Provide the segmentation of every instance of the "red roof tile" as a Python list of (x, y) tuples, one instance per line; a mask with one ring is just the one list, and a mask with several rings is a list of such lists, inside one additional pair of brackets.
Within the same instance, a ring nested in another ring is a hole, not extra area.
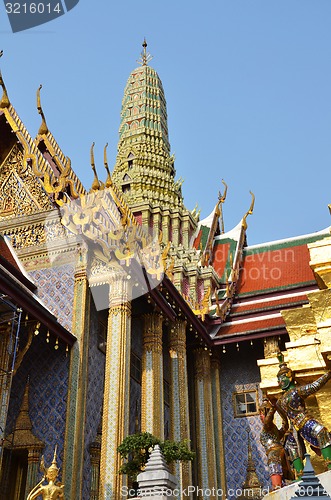
[(262, 251), (251, 251), (245, 255), (242, 268), (238, 291), (240, 294), (245, 293), (250, 293), (270, 289), (275, 289), (301, 283), (305, 283), (315, 281), (313, 273), (309, 265), (309, 252), (306, 243), (301, 245)]

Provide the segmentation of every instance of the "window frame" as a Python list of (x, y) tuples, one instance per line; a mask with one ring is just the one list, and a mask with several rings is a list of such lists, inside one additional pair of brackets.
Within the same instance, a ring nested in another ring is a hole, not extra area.
[[(239, 418), (258, 415), (258, 390), (256, 389), (247, 389), (239, 391), (235, 391), (232, 396), (233, 407), (234, 415), (235, 418)], [(245, 397), (245, 401), (240, 403), (246, 406), (246, 413), (238, 413), (237, 407), (240, 402), (237, 400), (237, 396), (241, 396), (244, 395)], [(247, 401), (247, 397), (245, 396), (248, 394), (254, 394), (255, 396), (255, 402), (252, 401)], [(254, 404), (255, 403), (255, 411), (247, 411), (248, 409), (248, 405), (250, 404)]]

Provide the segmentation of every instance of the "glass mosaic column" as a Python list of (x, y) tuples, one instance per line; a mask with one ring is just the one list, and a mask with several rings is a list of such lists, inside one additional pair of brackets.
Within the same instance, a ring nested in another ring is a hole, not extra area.
[(197, 453), (198, 467), (198, 485), (201, 490), (201, 498), (208, 499), (214, 497), (208, 495), (210, 489), (217, 488), (216, 475), (216, 461), (214, 431), (212, 393), (211, 376), (211, 366), (209, 349), (199, 348), (194, 351), (195, 363), (195, 382), (196, 404), (197, 406), (196, 413)]
[(213, 410), (215, 444), (216, 462), (216, 467), (217, 489), (224, 491), (224, 497), (225, 499), (226, 485), (226, 478), (225, 463), (224, 459), (225, 455), (223, 435), (222, 416), (221, 394), (220, 373), (221, 368), (219, 359), (215, 357), (211, 357), (211, 375)]
[(10, 389), (10, 379), (12, 375), (10, 371), (9, 362), (9, 343), (11, 330), (10, 325), (6, 324), (2, 324), (0, 327), (0, 369), (2, 374), (0, 382), (1, 382), (0, 387), (0, 472), (2, 467), (3, 447), (7, 417), (9, 399)]
[(99, 496), (99, 488), (100, 470), (101, 448), (101, 437), (102, 429), (100, 425), (98, 431), (95, 441), (90, 444), (89, 450), (90, 454), (91, 472), (90, 495), (90, 500), (98, 500)]
[(131, 320), (131, 309), (129, 283), (126, 277), (116, 276), (110, 281), (109, 300), (109, 315), (108, 319), (104, 394), (102, 428), (101, 454), (99, 496), (99, 500), (111, 500), (121, 498), (121, 488), (126, 486), (126, 476), (118, 474), (121, 462), (117, 449), (129, 432), (129, 405), (130, 383), (130, 342)]
[(88, 373), (88, 358), (90, 327), (90, 290), (86, 272), (87, 264), (87, 249), (79, 248), (77, 255), (74, 288), (73, 319), (73, 326), (72, 330), (77, 339), (70, 352), (70, 365), (68, 389), (67, 418), (66, 426), (63, 473), (63, 477), (62, 481), (65, 486), (65, 498), (82, 498), (83, 473), (85, 442), (85, 421)]
[(38, 477), (40, 468), (41, 454), (43, 450), (43, 446), (37, 447), (32, 447), (28, 449), (28, 466), (26, 483), (25, 494), (24, 498), (26, 498), (28, 494), (32, 489), (38, 482)]
[[(176, 441), (190, 440), (189, 406), (188, 399), (188, 384), (187, 373), (186, 350), (186, 321), (179, 320), (171, 325), (169, 336), (170, 367), (171, 373), (170, 395), (171, 415), (171, 437)], [(187, 490), (188, 486), (192, 485), (192, 471), (190, 462), (176, 462), (176, 475), (180, 483), (181, 491)]]
[(159, 313), (144, 314), (143, 346), (142, 367), (142, 391), (141, 414), (141, 424), (142, 432), (148, 432), (163, 440), (164, 434), (164, 406), (163, 383), (163, 368), (162, 345), (162, 317)]

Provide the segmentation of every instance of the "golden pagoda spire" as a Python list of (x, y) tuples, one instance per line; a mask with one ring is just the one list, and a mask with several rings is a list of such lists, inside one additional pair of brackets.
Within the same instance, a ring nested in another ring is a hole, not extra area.
[(29, 415), (29, 379), (28, 379), (24, 392), (21, 407), (16, 421), (15, 430), (31, 430), (32, 428), (32, 424)]
[(42, 118), (42, 122), (39, 129), (38, 134), (41, 135), (45, 135), (47, 134), (49, 130), (48, 129), (43, 111), (41, 106), (40, 91), (42, 89), (42, 85), (41, 83), (37, 91), (37, 106), (38, 112), (41, 116)]
[[(2, 76), (1, 71), (0, 72), (0, 84), (2, 88), (3, 92), (2, 97), (0, 103), (0, 108), (4, 108), (9, 107), (10, 103), (6, 89)], [(3, 50), (1, 50), (0, 52), (0, 56), (1, 58), (3, 54)]]
[(112, 185), (112, 183), (111, 177), (108, 165), (107, 156), (107, 150), (108, 144), (107, 142), (104, 148), (104, 165), (107, 173), (107, 177), (105, 185), (107, 189), (108, 188)]
[(252, 453), (252, 449), (250, 439), (250, 434), (247, 430), (248, 436), (248, 456), (246, 473), (246, 477), (242, 487), (241, 495), (237, 496), (237, 500), (243, 500), (249, 498), (253, 500), (257, 500), (261, 499), (262, 486), (257, 475), (256, 471), (256, 467), (253, 458)]
[(90, 154), (90, 161), (91, 165), (94, 175), (94, 179), (91, 187), (91, 191), (96, 191), (100, 189), (100, 183), (97, 174), (95, 165), (94, 154), (94, 147), (95, 143), (93, 142), (91, 147)]
[(147, 52), (147, 43), (145, 37), (144, 40), (142, 44), (143, 50), (141, 53), (141, 57), (140, 58), (137, 62), (143, 66), (147, 66), (150, 61), (152, 60), (153, 56), (151, 56), (151, 54)]

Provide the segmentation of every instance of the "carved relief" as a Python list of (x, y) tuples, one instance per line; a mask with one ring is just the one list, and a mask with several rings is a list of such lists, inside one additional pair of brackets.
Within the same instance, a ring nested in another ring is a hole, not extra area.
[(53, 208), (49, 198), (42, 188), (39, 181), (36, 178), (29, 164), (24, 162), (23, 154), (18, 145), (14, 145), (11, 151), (0, 168), (0, 217), (12, 217), (22, 215), (28, 215), (43, 210), (47, 210)]
[(56, 240), (64, 240), (66, 236), (65, 230), (60, 221), (52, 221), (45, 223), (40, 223), (32, 224), (4, 231), (4, 234), (10, 236), (12, 245), (15, 249), (19, 249), (42, 244)]

